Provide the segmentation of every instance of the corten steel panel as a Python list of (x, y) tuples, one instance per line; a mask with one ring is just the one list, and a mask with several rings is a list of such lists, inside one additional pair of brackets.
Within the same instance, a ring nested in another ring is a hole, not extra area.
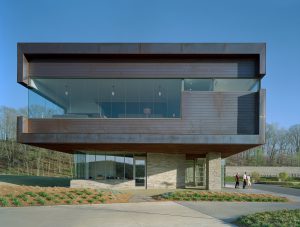
[[(258, 93), (252, 93), (228, 92), (223, 94), (219, 92), (183, 92), (182, 99), (182, 119), (176, 119), (64, 119), (32, 119), (18, 118), (18, 141), (24, 143), (67, 152), (72, 152), (79, 149), (135, 151), (204, 154), (208, 152), (222, 152), (222, 156), (225, 157), (264, 143), (265, 119), (265, 90)], [(243, 44), (209, 43), (202, 44), (197, 43), (189, 44), (182, 43), (166, 44), (133, 43), (129, 44), (111, 43), (103, 44), (91, 43), (87, 44), (79, 43), (40, 43), (36, 44), (20, 43), (18, 47), (18, 82), (27, 86), (30, 76), (37, 74), (44, 74), (49, 77), (55, 74), (62, 77), (66, 74), (66, 70), (75, 77), (90, 70), (92, 76), (98, 73), (103, 75), (114, 67), (118, 68), (109, 76), (116, 77), (124, 73), (127, 78), (136, 70), (145, 77), (158, 77), (162, 72), (167, 71), (162, 77), (171, 78), (186, 76), (200, 78), (207, 74), (214, 77), (233, 74), (229, 77), (249, 77), (248, 75), (261, 77), (265, 75), (265, 54), (266, 48), (264, 43), (259, 44), (247, 43)], [(78, 64), (73, 72), (68, 69), (72, 62)], [(153, 66), (157, 71), (153, 71)]]
[(44, 78), (142, 78), (209, 78), (254, 78), (258, 76), (256, 59), (234, 59), (208, 59), (190, 60), (180, 59), (182, 62), (174, 62), (169, 59), (158, 59), (145, 61), (141, 62), (141, 59), (136, 59), (135, 62), (126, 62), (126, 59), (119, 59), (115, 63), (112, 59), (111, 62), (103, 62), (103, 59), (93, 60), (96, 62), (87, 62), (75, 60), (70, 60), (66, 62), (59, 59), (53, 60), (46, 59), (37, 61), (31, 60), (30, 65), (30, 69), (28, 75), (31, 78), (35, 77)]
[(152, 153), (187, 154), (199, 157), (204, 157), (209, 152), (220, 152), (223, 158), (225, 158), (232, 155), (246, 150), (258, 146), (251, 144), (225, 144), (219, 145), (201, 144), (203, 145), (195, 144), (114, 144), (89, 144), (85, 143), (69, 144), (53, 144), (37, 143), (33, 143), (29, 145), (41, 147), (48, 149), (60, 151), (68, 153), (75, 153), (79, 150), (98, 151), (98, 152), (105, 151), (110, 151), (134, 153), (143, 153), (147, 152)]
[(124, 58), (131, 58), (132, 55), (141, 57), (146, 56), (158, 56), (166, 58), (164, 59), (172, 58), (176, 55), (179, 59), (187, 56), (195, 58), (203, 58), (203, 56), (231, 58), (235, 56), (244, 57), (246, 56), (258, 59), (258, 76), (262, 76), (265, 75), (265, 54), (266, 48), (264, 43), (171, 43), (173, 44), (157, 43), (152, 44), (150, 43), (98, 43), (18, 43), (18, 82), (24, 85), (28, 84), (28, 70), (30, 71), (30, 60), (37, 59), (51, 56), (55, 58), (70, 57), (80, 57), (84, 58), (98, 56), (118, 56)]
[(215, 135), (245, 135), (258, 134), (259, 125), (257, 108), (258, 102), (258, 92), (191, 92), (187, 91), (182, 93), (182, 119), (138, 119), (77, 119), (28, 119), (28, 133), (92, 133), (115, 134), (123, 133), (126, 134), (172, 134), (176, 135), (180, 134)]

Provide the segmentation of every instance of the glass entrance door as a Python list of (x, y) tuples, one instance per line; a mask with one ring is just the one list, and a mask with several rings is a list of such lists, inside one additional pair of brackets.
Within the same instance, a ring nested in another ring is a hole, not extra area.
[(205, 188), (206, 184), (206, 170), (205, 159), (203, 158), (195, 158), (197, 159), (190, 160), (186, 160), (185, 182), (186, 187), (194, 187)]
[(140, 187), (145, 187), (146, 185), (146, 157), (139, 157), (135, 156), (135, 186)]
[(205, 187), (206, 185), (206, 174), (205, 163), (205, 159), (201, 158), (201, 159), (199, 158), (195, 160), (195, 186), (198, 187)]

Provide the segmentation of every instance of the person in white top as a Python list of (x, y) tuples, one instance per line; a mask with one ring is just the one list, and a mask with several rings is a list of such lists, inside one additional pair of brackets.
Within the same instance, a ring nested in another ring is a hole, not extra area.
[(247, 176), (246, 171), (243, 176), (243, 188), (244, 190), (247, 184)]
[(247, 185), (249, 189), (251, 186), (251, 179), (249, 174), (247, 177)]

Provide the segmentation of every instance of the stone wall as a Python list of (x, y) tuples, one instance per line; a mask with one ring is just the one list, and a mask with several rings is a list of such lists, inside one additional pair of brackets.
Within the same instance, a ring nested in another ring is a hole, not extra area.
[(290, 177), (291, 176), (296, 177), (300, 177), (300, 167), (277, 167), (259, 166), (261, 167), (253, 166), (226, 166), (226, 176), (233, 176), (238, 172), (240, 175), (244, 173), (245, 172), (247, 172), (247, 174), (251, 174), (253, 172), (257, 172), (261, 175), (259, 176), (278, 176), (279, 173), (284, 172), (288, 173)]
[(70, 186), (72, 188), (85, 188), (104, 189), (130, 189), (135, 188), (135, 181), (133, 180), (128, 181), (120, 180), (113, 180), (99, 181), (89, 180), (73, 179), (72, 181), (71, 179)]
[(183, 187), (185, 186), (185, 154), (174, 154), (152, 153), (147, 153), (147, 188), (151, 189), (152, 188), (169, 188), (171, 189)]
[(213, 153), (208, 153), (206, 156), (206, 172), (207, 170), (206, 177), (207, 175), (206, 181), (207, 189), (210, 190), (221, 190), (221, 153), (215, 153), (211, 152)]

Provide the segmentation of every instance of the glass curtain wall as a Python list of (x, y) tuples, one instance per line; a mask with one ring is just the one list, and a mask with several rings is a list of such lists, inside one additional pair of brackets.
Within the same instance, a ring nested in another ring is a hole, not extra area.
[(184, 79), (184, 90), (187, 91), (220, 91), (224, 92), (233, 91), (246, 91), (257, 92), (260, 88), (260, 80), (256, 79)]
[(260, 88), (260, 79), (159, 79), (50, 79), (32, 78), (30, 81), (30, 88), (28, 92), (28, 108), (29, 118), (180, 118), (182, 82), (185, 91), (210, 91), (214, 92), (245, 91), (257, 92)]
[(33, 89), (29, 89), (28, 97), (29, 107), (29, 118), (180, 118), (180, 111), (182, 79), (48, 79), (32, 78), (30, 84)]
[(134, 154), (112, 153), (101, 153), (89, 152), (87, 153), (79, 153), (75, 154), (75, 158), (76, 178), (82, 179), (101, 180), (134, 180)]

